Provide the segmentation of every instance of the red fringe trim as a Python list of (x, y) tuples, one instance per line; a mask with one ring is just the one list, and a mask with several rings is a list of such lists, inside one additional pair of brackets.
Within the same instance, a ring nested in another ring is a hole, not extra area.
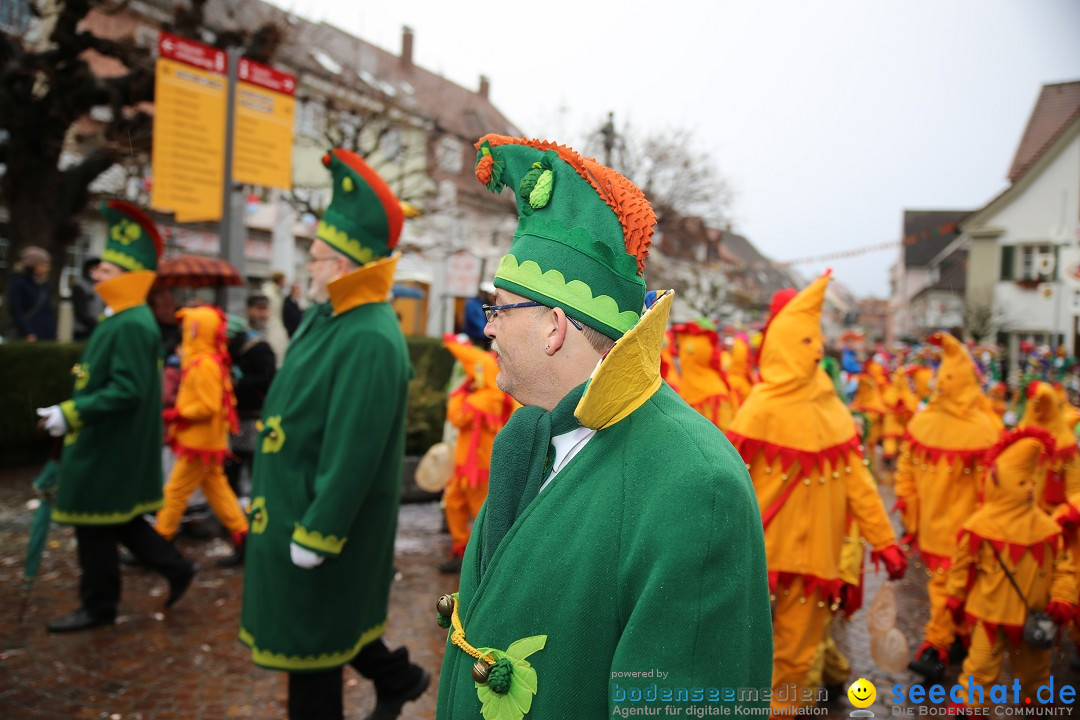
[(1054, 453), (1052, 457), (1053, 461), (1066, 461), (1080, 454), (1080, 446), (1075, 444), (1065, 447), (1059, 447)]
[(731, 431), (726, 431), (727, 437), (743, 458), (744, 462), (749, 463), (760, 454), (764, 455), (765, 459), (770, 465), (779, 457), (782, 471), (787, 472), (797, 460), (804, 472), (816, 467), (821, 472), (825, 472), (826, 463), (835, 468), (843, 461), (850, 464), (856, 461), (861, 462), (863, 457), (862, 448), (857, 435), (847, 441), (818, 451), (805, 451), (743, 436)]
[(984, 630), (992, 640), (996, 638), (996, 632), (1000, 629), (1012, 646), (1019, 646), (1022, 641), (1023, 633), (1023, 624), (1019, 625), (1000, 623), (996, 623), (979, 618), (969, 612), (965, 612), (965, 624), (969, 632), (972, 632), (976, 624), (982, 624)]
[(1014, 566), (1018, 563), (1025, 553), (1029, 551), (1034, 559), (1041, 565), (1048, 548), (1052, 557), (1060, 550), (1061, 538), (1060, 532), (1052, 534), (1041, 540), (1028, 544), (1017, 543), (1001, 540), (986, 538), (966, 529), (962, 529), (957, 535), (957, 543), (962, 546), (966, 539), (968, 552), (971, 556), (975, 555), (980, 545), (984, 542), (988, 543), (1000, 554), (1007, 554)]
[(217, 464), (223, 464), (226, 458), (235, 459), (235, 455), (230, 451), (226, 449), (218, 450), (209, 450), (189, 447), (181, 444), (172, 437), (166, 443), (178, 457), (189, 460), (198, 460), (205, 466)]
[(944, 459), (950, 463), (959, 458), (964, 465), (973, 465), (984, 461), (988, 450), (987, 448), (968, 450), (950, 449), (934, 447), (920, 442), (908, 432), (903, 435), (908, 444), (910, 452), (922, 454), (926, 459), (935, 464)]
[(1012, 444), (1022, 439), (1031, 438), (1040, 442), (1043, 446), (1043, 457), (1053, 457), (1056, 452), (1056, 444), (1052, 435), (1047, 431), (1041, 428), (1030, 426), (1013, 430), (1003, 435), (999, 441), (985, 452), (985, 462), (989, 467), (1003, 451)]
[(824, 579), (810, 574), (787, 572), (773, 572), (768, 572), (770, 593), (775, 595), (778, 589), (789, 589), (796, 579), (802, 579), (803, 585), (803, 597), (809, 598), (815, 590), (821, 594), (823, 602), (830, 606), (838, 604), (841, 598), (841, 590), (846, 583), (841, 579)]

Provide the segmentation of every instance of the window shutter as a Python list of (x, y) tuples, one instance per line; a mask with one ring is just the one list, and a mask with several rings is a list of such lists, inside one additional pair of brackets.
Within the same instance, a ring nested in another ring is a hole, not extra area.
[(1000, 270), (1000, 280), (1006, 281), (1014, 279), (1014, 262), (1015, 246), (1009, 245), (1001, 245)]

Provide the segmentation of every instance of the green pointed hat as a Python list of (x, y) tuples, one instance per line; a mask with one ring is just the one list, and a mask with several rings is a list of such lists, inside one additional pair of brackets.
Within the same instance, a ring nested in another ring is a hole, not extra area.
[(642, 311), (646, 287), (642, 274), (655, 223), (655, 214), (639, 188), (618, 173), (592, 159), (582, 157), (569, 148), (545, 141), (487, 135), (477, 143), (476, 178), (495, 194), (508, 185), (516, 197), (519, 221), (509, 253), (501, 259), (495, 275), (495, 286), (549, 306), (562, 308), (566, 314), (616, 340), (637, 323)]
[(102, 261), (114, 264), (126, 271), (156, 271), (163, 246), (163, 242), (154, 222), (137, 206), (122, 200), (111, 200), (102, 204), (99, 209), (109, 226)]
[(317, 227), (316, 236), (333, 248), (355, 262), (362, 265), (387, 256), (397, 245), (405, 218), (399, 201), (384, 180), (356, 153), (343, 149), (333, 149), (323, 156), (323, 164), (331, 171), (333, 182), (332, 199)]

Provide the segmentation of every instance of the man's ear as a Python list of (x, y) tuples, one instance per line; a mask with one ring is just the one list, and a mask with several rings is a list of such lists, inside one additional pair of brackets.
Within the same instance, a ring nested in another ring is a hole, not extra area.
[(545, 341), (545, 351), (547, 355), (552, 356), (563, 347), (566, 340), (566, 335), (568, 323), (565, 314), (561, 309), (554, 308), (544, 315), (543, 325), (548, 331)]

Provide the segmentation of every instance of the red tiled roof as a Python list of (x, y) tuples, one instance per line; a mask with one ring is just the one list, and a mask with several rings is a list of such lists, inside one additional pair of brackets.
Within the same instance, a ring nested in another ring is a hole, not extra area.
[(1044, 85), (1029, 120), (1008, 174), (1009, 181), (1014, 182), (1030, 167), (1034, 164), (1061, 134), (1080, 114), (1080, 81)]

